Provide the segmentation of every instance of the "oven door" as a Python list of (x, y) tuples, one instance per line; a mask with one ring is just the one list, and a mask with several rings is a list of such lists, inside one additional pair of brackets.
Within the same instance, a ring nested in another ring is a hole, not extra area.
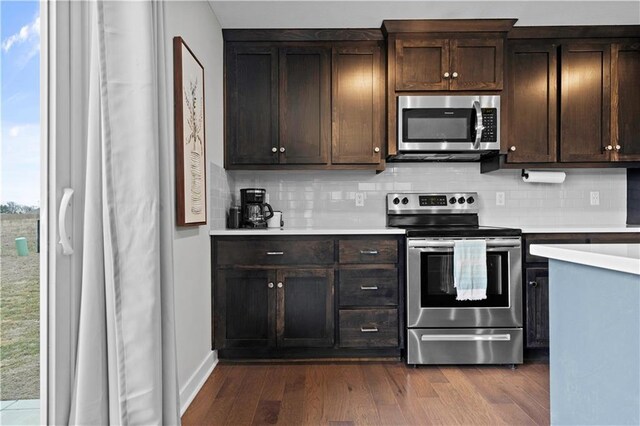
[(487, 238), (487, 298), (479, 301), (458, 301), (453, 283), (453, 253), (454, 239), (408, 239), (407, 250), (407, 266), (408, 272), (407, 305), (408, 327), (434, 328), (439, 327), (522, 327), (521, 251), (521, 238)]

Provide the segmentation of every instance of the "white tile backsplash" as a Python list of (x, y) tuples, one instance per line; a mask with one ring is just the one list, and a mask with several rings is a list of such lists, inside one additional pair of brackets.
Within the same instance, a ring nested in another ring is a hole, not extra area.
[(226, 228), (226, 219), (228, 210), (232, 203), (232, 195), (234, 192), (234, 185), (232, 175), (228, 173), (220, 166), (210, 161), (209, 174), (209, 225), (211, 229), (222, 229)]
[[(270, 195), (270, 203), (274, 209), (283, 211), (286, 227), (379, 227), (385, 225), (385, 197), (388, 192), (436, 192), (477, 191), (481, 224), (499, 226), (550, 226), (573, 225), (597, 226), (624, 225), (626, 218), (626, 169), (569, 169), (564, 184), (545, 184), (523, 183), (520, 170), (503, 170), (480, 175), (479, 163), (399, 163), (387, 165), (386, 171), (380, 174), (361, 171), (234, 171), (226, 173), (227, 179), (217, 175), (218, 183), (239, 199), (239, 189), (247, 187), (265, 188)], [(590, 206), (590, 191), (600, 191), (600, 206)], [(355, 207), (355, 192), (364, 192), (364, 207)], [(505, 206), (497, 206), (495, 200), (497, 191), (505, 192)], [(211, 217), (213, 225), (224, 227), (218, 212)], [(216, 205), (230, 205), (228, 200), (215, 200)], [(223, 189), (219, 195), (230, 197)]]

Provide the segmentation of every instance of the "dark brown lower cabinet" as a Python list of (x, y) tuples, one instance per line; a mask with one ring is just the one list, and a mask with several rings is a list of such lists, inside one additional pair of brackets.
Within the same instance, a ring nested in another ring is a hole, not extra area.
[(333, 269), (294, 269), (292, 270), (279, 270), (277, 274), (278, 278), (277, 289), (277, 347), (331, 347), (334, 341), (333, 306), (334, 297), (333, 290)]
[(254, 236), (244, 237), (224, 236), (212, 238), (213, 282), (213, 347), (222, 359), (281, 358), (297, 358), (384, 357), (399, 358), (404, 340), (400, 331), (404, 326), (403, 294), (400, 290), (403, 280), (404, 236), (340, 236)]
[(216, 341), (221, 347), (238, 348), (273, 346), (276, 342), (276, 294), (274, 288), (270, 288), (275, 281), (277, 271), (264, 269), (230, 269), (217, 271), (217, 284), (214, 300), (217, 300), (214, 320)]
[(548, 267), (535, 267), (533, 268), (527, 268), (525, 272), (525, 280), (526, 320), (527, 324), (526, 333), (526, 346), (530, 348), (545, 348), (549, 346), (549, 290)]

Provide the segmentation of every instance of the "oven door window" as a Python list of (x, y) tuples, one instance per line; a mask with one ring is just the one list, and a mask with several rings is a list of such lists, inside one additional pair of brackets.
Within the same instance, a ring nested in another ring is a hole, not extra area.
[(411, 142), (430, 142), (434, 143), (451, 142), (473, 142), (475, 139), (475, 120), (476, 115), (474, 110), (470, 108), (418, 108), (414, 109), (403, 109), (402, 113), (403, 127), (403, 141), (408, 143)]
[(421, 276), (420, 283), (421, 287), (420, 292), (421, 306), (425, 308), (436, 307), (509, 307), (509, 284), (508, 251), (495, 251), (487, 252), (487, 298), (479, 301), (456, 301), (456, 290), (454, 286), (453, 271), (453, 254), (451, 250), (447, 252), (421, 252), (420, 265)]

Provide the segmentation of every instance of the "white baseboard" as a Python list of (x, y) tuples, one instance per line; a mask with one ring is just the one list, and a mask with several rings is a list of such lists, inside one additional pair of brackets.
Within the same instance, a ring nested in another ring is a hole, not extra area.
[(180, 390), (180, 401), (181, 411), (180, 415), (182, 416), (190, 405), (208, 378), (215, 367), (218, 363), (217, 351), (211, 351), (203, 361), (196, 371), (192, 375), (184, 386)]

